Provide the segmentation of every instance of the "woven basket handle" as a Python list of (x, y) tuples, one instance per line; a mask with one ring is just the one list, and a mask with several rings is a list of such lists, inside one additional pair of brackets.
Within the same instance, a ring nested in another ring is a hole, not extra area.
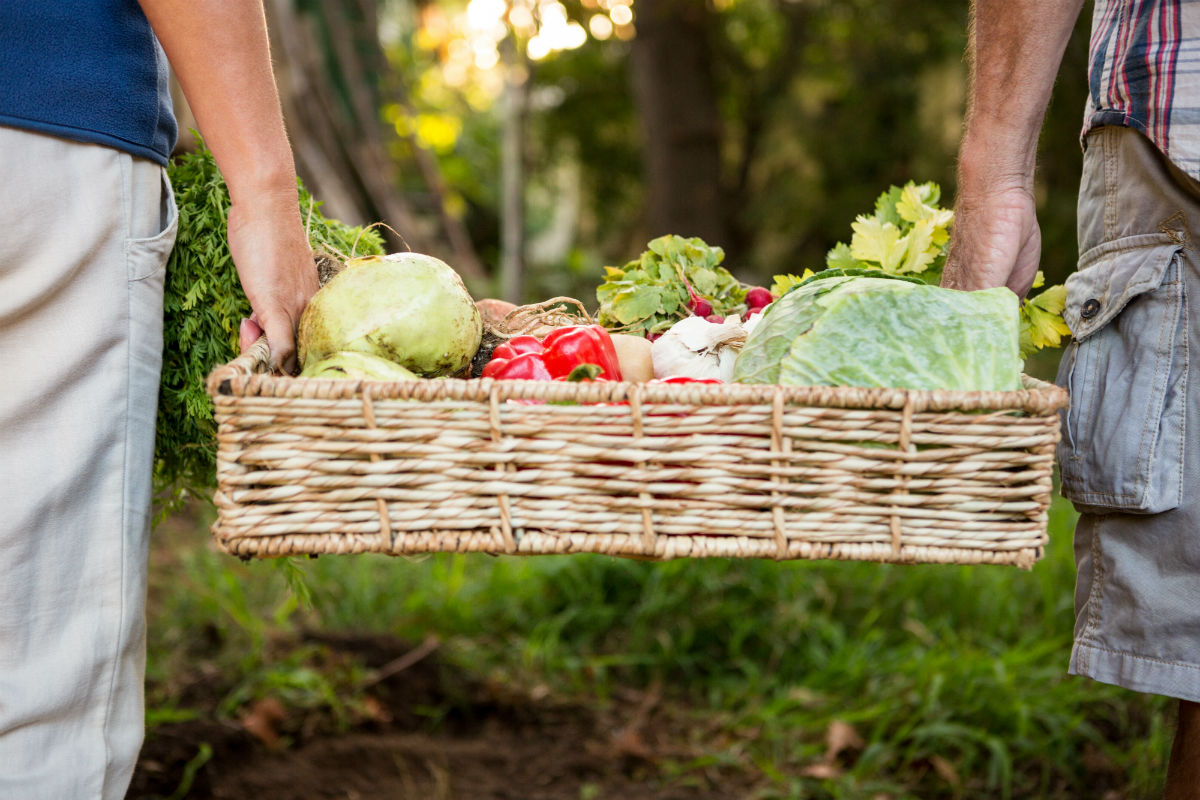
[(270, 356), (270, 352), (265, 333), (245, 351), (229, 363), (219, 366), (213, 370), (208, 379), (208, 386), (210, 393), (219, 392), (229, 394), (228, 388), (221, 385), (233, 378), (246, 377), (261, 373), (267, 373)]

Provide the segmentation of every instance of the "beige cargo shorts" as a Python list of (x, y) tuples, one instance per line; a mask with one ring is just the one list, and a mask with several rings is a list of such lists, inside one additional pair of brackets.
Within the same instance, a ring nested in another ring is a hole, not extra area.
[(1142, 692), (1200, 701), (1200, 370), (1190, 370), (1191, 342), (1200, 343), (1200, 184), (1172, 165), (1142, 134), (1127, 128), (1103, 127), (1088, 133), (1078, 209), (1079, 265), (1068, 281), (1065, 317), (1074, 337), (1060, 363), (1058, 383), (1071, 393), (1058, 455), (1062, 493), (1082, 512), (1075, 535), (1077, 569), (1075, 638), (1069, 672)]

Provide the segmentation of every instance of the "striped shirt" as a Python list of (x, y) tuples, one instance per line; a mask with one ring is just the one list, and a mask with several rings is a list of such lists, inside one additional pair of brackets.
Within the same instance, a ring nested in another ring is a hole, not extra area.
[(1200, 0), (1096, 0), (1089, 51), (1089, 95), (1086, 105), (1083, 134), (1102, 125), (1126, 126), (1141, 131), (1178, 167), (1192, 177), (1200, 180)]

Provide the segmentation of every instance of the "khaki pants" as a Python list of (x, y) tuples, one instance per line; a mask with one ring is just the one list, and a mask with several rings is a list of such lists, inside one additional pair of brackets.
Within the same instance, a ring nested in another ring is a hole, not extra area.
[(27, 800), (119, 799), (125, 795), (143, 735), (144, 622), (152, 458), (162, 343), (162, 295), (166, 260), (175, 238), (176, 214), (164, 170), (156, 164), (104, 147), (0, 127), (0, 215), (7, 221), (0, 242), (0, 798)]

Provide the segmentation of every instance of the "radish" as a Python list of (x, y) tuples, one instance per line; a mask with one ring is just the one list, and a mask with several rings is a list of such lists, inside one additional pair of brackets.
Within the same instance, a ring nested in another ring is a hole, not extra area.
[(694, 292), (691, 292), (688, 307), (695, 316), (706, 317), (713, 314), (714, 310), (711, 302)]
[(774, 299), (769, 290), (762, 287), (752, 287), (746, 293), (745, 299), (748, 309), (752, 312), (760, 309), (771, 303)]

